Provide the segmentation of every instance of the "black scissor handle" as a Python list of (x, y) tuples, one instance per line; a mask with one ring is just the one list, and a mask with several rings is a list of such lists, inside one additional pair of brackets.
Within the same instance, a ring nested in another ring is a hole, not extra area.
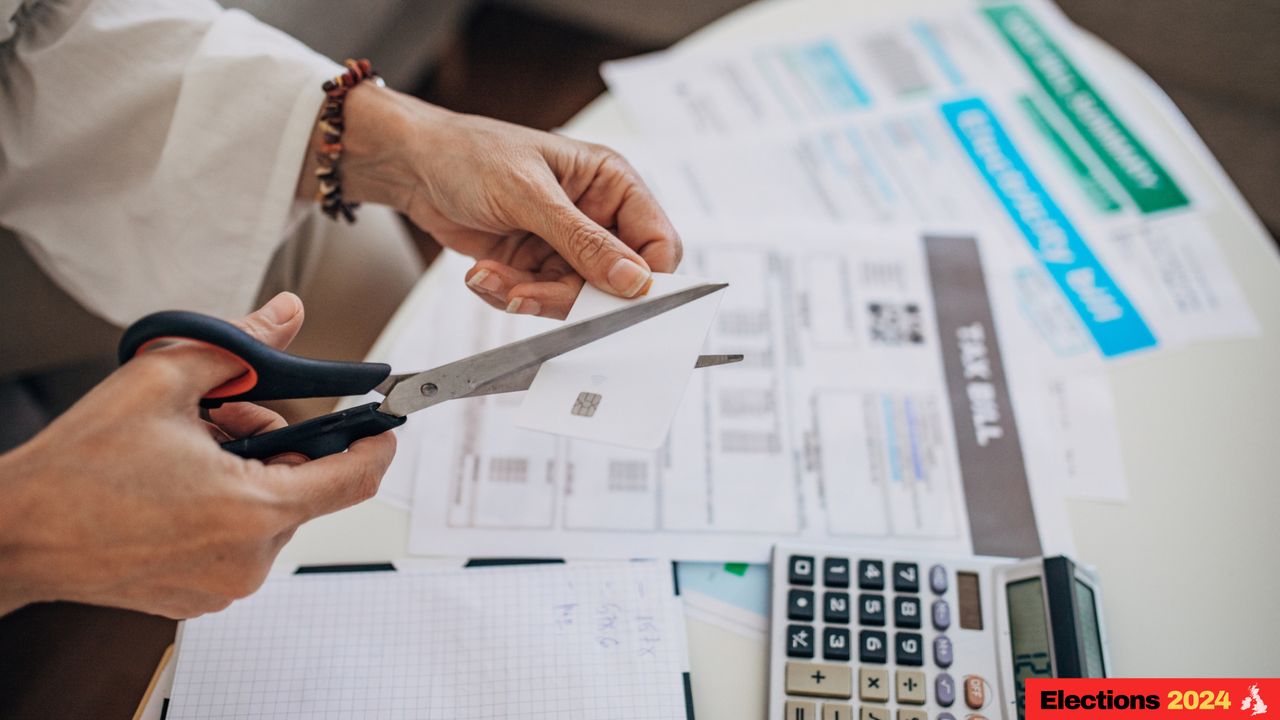
[(312, 460), (345, 451), (351, 443), (363, 438), (373, 436), (404, 424), (407, 418), (376, 411), (379, 403), (375, 402), (325, 415), (263, 434), (223, 443), (221, 448), (244, 458), (264, 460), (284, 453), (297, 452)]
[(295, 356), (265, 345), (230, 323), (210, 316), (184, 311), (164, 311), (149, 315), (132, 324), (124, 333), (118, 349), (118, 360), (122, 365), (153, 342), (174, 339), (195, 340), (226, 351), (240, 361), (246, 370), (243, 375), (211, 391), (201, 401), (202, 407), (217, 407), (227, 402), (358, 395), (370, 391), (390, 375), (391, 366), (381, 363), (327, 361)]

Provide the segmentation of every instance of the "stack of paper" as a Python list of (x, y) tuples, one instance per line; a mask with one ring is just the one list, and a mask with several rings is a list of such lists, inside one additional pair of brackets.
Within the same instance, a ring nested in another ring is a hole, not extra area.
[[(605, 66), (605, 77), (641, 137), (591, 137), (621, 149), (655, 189), (687, 242), (683, 273), (730, 282), (703, 351), (746, 354), (745, 363), (694, 374), (666, 441), (656, 452), (631, 450), (517, 428), (519, 398), (495, 396), (436, 408), (407, 424), (383, 497), (413, 506), (411, 551), (431, 554), (644, 557), (760, 562), (778, 538), (1012, 555), (1071, 550), (1064, 495), (1122, 500), (1126, 493), (1106, 366), (1200, 341), (1254, 335), (1256, 323), (1215, 242), (1214, 234), (1246, 213), (1226, 179), (1171, 104), (1114, 91), (1079, 32), (1047, 1), (913, 4), (878, 10), (879, 20), (798, 28), (723, 52), (675, 50)], [(448, 361), (544, 328), (540, 321), (500, 316), (447, 281), (391, 359), (398, 367)], [(445, 276), (459, 276), (468, 261), (446, 258)]]

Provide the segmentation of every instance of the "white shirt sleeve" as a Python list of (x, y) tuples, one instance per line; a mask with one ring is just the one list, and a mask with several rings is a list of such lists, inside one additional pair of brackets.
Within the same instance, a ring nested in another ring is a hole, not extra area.
[(190, 309), (231, 317), (249, 310), (268, 265), (296, 210), (295, 188), (322, 95), (320, 84), (343, 68), (241, 11), (224, 10), (211, 0), (67, 0), (55, 2), (0, 2), (0, 154), (0, 223), (15, 231), (41, 267), (90, 311), (121, 325), (158, 309)]

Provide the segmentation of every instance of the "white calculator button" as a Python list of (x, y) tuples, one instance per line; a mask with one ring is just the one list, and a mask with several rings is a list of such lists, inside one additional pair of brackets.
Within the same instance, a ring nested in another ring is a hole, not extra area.
[(860, 709), (860, 720), (890, 720), (891, 714), (887, 708), (874, 706), (862, 706)]
[(852, 672), (850, 666), (823, 663), (787, 662), (785, 669), (785, 689), (787, 694), (817, 697), (847, 699), (852, 697)]
[(887, 702), (890, 696), (889, 681), (889, 675), (887, 669), (859, 668), (859, 700), (875, 702)]
[(900, 704), (923, 705), (926, 701), (926, 682), (925, 675), (922, 671), (897, 670), (895, 674), (896, 699)]
[(853, 709), (851, 705), (846, 704), (828, 703), (824, 703), (822, 707), (822, 720), (853, 720)]
[(818, 720), (816, 713), (817, 711), (815, 703), (803, 701), (786, 701), (784, 716), (785, 720)]

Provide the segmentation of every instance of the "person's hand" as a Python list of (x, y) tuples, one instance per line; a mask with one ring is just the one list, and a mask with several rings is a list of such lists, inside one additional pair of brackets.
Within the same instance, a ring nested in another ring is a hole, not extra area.
[(644, 182), (621, 156), (607, 148), (480, 117), (456, 114), (366, 82), (350, 92), (346, 101), (342, 165), (344, 197), (391, 205), (447, 247), (478, 260), (465, 278), (469, 287), (493, 306), (517, 313), (564, 318), (585, 281), (603, 290), (627, 298), (643, 293), (650, 283), (650, 271), (673, 272), (683, 256), (680, 238)]
[[(40, 600), (68, 600), (123, 607), (179, 618), (215, 611), (254, 591), (263, 581), (278, 551), (302, 522), (372, 497), (395, 450), (391, 433), (358, 441), (346, 453), (309, 461), (295, 455), (266, 463), (242, 459), (220, 449), (218, 442), (276, 429), (286, 423), (275, 413), (251, 403), (234, 403), (210, 412), (213, 425), (198, 417), (198, 401), (205, 393), (237, 375), (242, 369), (221, 355), (188, 343), (152, 351), (132, 359), (26, 444), (0, 459), (0, 613)], [(302, 304), (294, 295), (282, 294), (237, 324), (259, 340), (283, 349), (302, 325)]]

